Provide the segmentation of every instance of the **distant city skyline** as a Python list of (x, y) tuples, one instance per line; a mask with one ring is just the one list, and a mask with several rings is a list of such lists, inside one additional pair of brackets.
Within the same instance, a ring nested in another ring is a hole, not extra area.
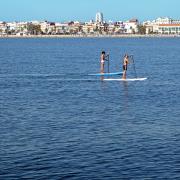
[(174, 19), (179, 19), (180, 17), (179, 9), (180, 5), (180, 0), (153, 0), (149, 1), (139, 0), (135, 0), (130, 3), (126, 1), (120, 0), (68, 0), (70, 1), (54, 0), (49, 1), (43, 0), (14, 0), (16, 1), (8, 0), (4, 1), (0, 0), (1, 4), (0, 9), (0, 21), (25, 21), (38, 20), (42, 21), (45, 20), (58, 22), (56, 21), (69, 21), (73, 20), (82, 21), (88, 21), (92, 19), (95, 20), (95, 16), (97, 12), (103, 12), (104, 20), (108, 21), (110, 20), (114, 21), (125, 20), (136, 18), (140, 20), (140, 21), (156, 19), (158, 17), (170, 17)]

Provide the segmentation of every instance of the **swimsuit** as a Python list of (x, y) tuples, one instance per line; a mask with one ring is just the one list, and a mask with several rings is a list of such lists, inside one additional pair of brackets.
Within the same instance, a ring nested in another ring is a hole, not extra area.
[(124, 59), (123, 68), (124, 71), (127, 71), (128, 61), (127, 59)]
[(123, 70), (126, 71), (127, 71), (127, 65), (123, 65)]

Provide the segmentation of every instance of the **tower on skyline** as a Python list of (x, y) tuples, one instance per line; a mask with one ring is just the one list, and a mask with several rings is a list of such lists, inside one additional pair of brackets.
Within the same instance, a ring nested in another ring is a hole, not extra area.
[(95, 19), (96, 23), (103, 23), (103, 13), (99, 12), (97, 13), (96, 14), (96, 18)]

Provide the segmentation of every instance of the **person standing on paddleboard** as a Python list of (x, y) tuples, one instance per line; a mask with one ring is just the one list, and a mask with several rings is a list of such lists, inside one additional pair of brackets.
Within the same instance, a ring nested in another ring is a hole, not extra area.
[(105, 61), (109, 61), (110, 60), (105, 58), (109, 57), (109, 54), (106, 55), (105, 51), (102, 51), (100, 59), (100, 73), (104, 73), (104, 71)]
[(126, 53), (123, 60), (123, 75), (122, 79), (126, 79), (127, 65), (128, 67), (129, 61), (129, 57)]

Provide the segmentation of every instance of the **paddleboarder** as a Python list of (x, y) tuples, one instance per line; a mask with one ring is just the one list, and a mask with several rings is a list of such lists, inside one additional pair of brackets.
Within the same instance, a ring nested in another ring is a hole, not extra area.
[[(109, 61), (109, 54), (106, 55), (105, 51), (103, 51), (101, 52), (100, 63), (100, 73), (104, 73), (104, 71), (105, 61)], [(106, 58), (107, 58), (107, 59), (106, 60)]]
[(128, 67), (129, 62), (129, 58), (128, 54), (125, 54), (123, 61), (123, 74), (122, 79), (126, 79), (127, 65)]

